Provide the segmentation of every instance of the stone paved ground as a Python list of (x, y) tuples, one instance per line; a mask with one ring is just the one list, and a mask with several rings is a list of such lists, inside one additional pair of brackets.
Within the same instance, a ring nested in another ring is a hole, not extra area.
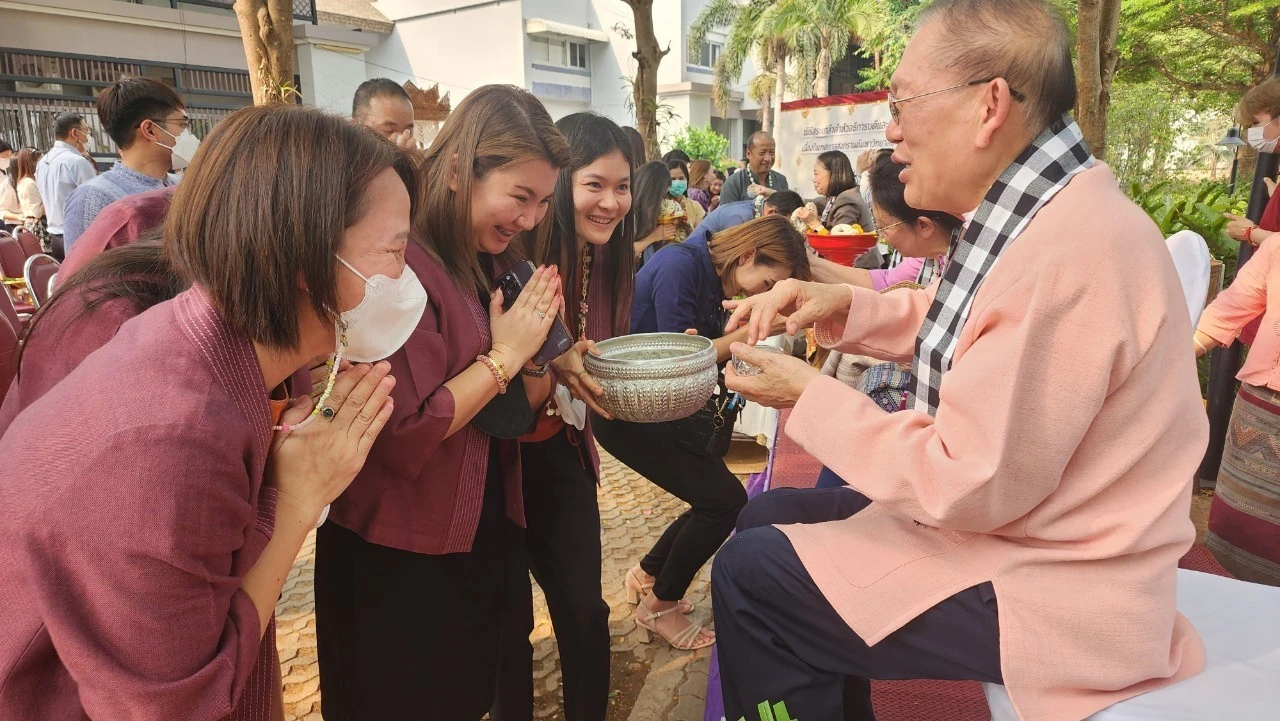
[[(610, 623), (615, 681), (629, 672), (633, 683), (640, 685), (638, 693), (617, 692), (609, 721), (698, 721), (702, 719), (710, 649), (679, 653), (657, 639), (651, 644), (642, 644), (632, 622), (632, 608), (626, 602), (623, 583), (625, 571), (637, 561), (671, 521), (687, 506), (651, 484), (620, 463), (602, 453), (602, 487), (600, 493), (602, 528), (604, 593), (611, 608)], [(313, 591), (314, 533), (308, 539), (286, 583), (277, 610), (277, 636), (282, 666), (286, 720), (320, 721), (321, 700), (318, 688)], [(535, 715), (540, 719), (561, 719), (559, 691), (560, 672), (551, 625), (541, 592), (535, 588)], [(686, 595), (697, 607), (692, 618), (710, 625), (709, 563)]]

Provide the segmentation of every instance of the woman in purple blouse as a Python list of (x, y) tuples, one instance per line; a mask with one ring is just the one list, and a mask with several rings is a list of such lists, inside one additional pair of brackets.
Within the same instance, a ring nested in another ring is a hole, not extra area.
[[(275, 106), (237, 111), (219, 124), (194, 159), (165, 227), (165, 261), (192, 287), (126, 321), (127, 312), (101, 316), (92, 307), (61, 329), (44, 325), (55, 315), (37, 317), (36, 334), (72, 330), (82, 319), (121, 323), (114, 335), (63, 333), (60, 352), (85, 359), (16, 416), (0, 440), (7, 471), (0, 480), (0, 574), (12, 580), (0, 592), (0, 719), (78, 721), (87, 718), (273, 720), (281, 713), (272, 621), (277, 598), (302, 542), (325, 508), (350, 483), (392, 410), (387, 364), (356, 366), (332, 383), (313, 414), (310, 398), (290, 404), (283, 382), (310, 359), (340, 347), (357, 357), (414, 316), (415, 303), (390, 303), (380, 288), (416, 286), (402, 259), (409, 231), (410, 195), (394, 147), (335, 118), (299, 106)], [(53, 307), (75, 312), (79, 287), (73, 280)]]

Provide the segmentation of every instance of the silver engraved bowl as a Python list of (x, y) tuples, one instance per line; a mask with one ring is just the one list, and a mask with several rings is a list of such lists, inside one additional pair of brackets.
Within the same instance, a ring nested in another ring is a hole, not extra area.
[(620, 420), (643, 423), (672, 421), (690, 416), (704, 405), (717, 387), (718, 372), (716, 350), (711, 341), (705, 337), (676, 333), (646, 333), (613, 338), (596, 343), (601, 355), (585, 354), (584, 366), (605, 391), (600, 404)]

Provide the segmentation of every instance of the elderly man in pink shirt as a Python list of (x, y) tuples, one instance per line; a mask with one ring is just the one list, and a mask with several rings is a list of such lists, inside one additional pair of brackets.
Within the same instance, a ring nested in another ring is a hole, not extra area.
[(767, 709), (806, 721), (872, 719), (869, 679), (936, 678), (1004, 683), (1021, 721), (1077, 721), (1121, 700), (1188, 678), (1204, 668), (1205, 647), (1176, 606), (1176, 564), (1195, 539), (1189, 515), (1193, 477), (1208, 437), (1187, 337), (1191, 330), (1176, 272), (1157, 228), (1121, 191), (1109, 169), (1093, 158), (1070, 114), (1076, 99), (1068, 30), (1046, 0), (939, 0), (928, 7), (891, 83), (889, 128), (909, 205), (959, 214), (978, 208), (955, 246), (944, 273), (926, 289), (878, 294), (866, 288), (785, 281), (769, 292), (735, 304), (730, 327), (749, 318), (748, 343), (760, 339), (777, 313), (787, 314), (791, 333), (812, 322), (823, 346), (913, 364), (906, 412), (886, 413), (870, 399), (802, 362), (735, 344), (734, 352), (763, 369), (755, 376), (727, 375), (729, 386), (768, 406), (794, 406), (785, 431), (852, 487), (766, 494), (744, 508), (737, 533), (716, 557), (712, 587), (727, 718), (755, 717)]

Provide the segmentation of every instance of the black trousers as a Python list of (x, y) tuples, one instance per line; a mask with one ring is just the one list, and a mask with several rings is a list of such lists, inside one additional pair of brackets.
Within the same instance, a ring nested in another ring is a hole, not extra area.
[(60, 234), (50, 234), (51, 251), (50, 255), (61, 263), (65, 260), (64, 240), (64, 236)]
[(533, 714), (533, 650), (529, 640), (533, 627), (532, 590), (529, 581), (530, 569), (543, 590), (556, 637), (562, 676), (564, 719), (568, 721), (604, 721), (608, 707), (610, 668), (609, 606), (602, 597), (601, 578), (602, 561), (597, 479), (586, 449), (570, 441), (567, 428), (546, 441), (520, 444), (526, 525), (524, 547), (518, 563), (511, 563), (506, 617), (496, 703), (490, 717), (496, 721), (531, 721)]
[(676, 601), (682, 598), (699, 570), (716, 552), (732, 531), (736, 520), (747, 499), (743, 485), (720, 458), (701, 456), (689, 452), (674, 444), (675, 431), (671, 423), (632, 423), (605, 419), (593, 414), (591, 421), (596, 438), (609, 453), (656, 485), (689, 504), (691, 508), (671, 523), (639, 565), (645, 572), (656, 577), (653, 594), (662, 601)]
[(869, 505), (865, 496), (848, 489), (776, 489), (753, 500), (744, 511), (738, 533), (721, 550), (714, 565), (712, 589), (726, 719), (756, 718), (763, 703), (773, 708), (779, 719), (782, 705), (791, 719), (874, 721), (869, 679), (896, 680), (922, 678), (1001, 683), (997, 603), (991, 583), (983, 583), (946, 599), (873, 646), (868, 646), (838, 615), (808, 574), (785, 535), (769, 523), (816, 523), (847, 518)]
[(402, 721), (478, 721), (493, 703), (502, 630), (499, 620), (504, 609), (509, 563), (522, 531), (505, 517), (500, 479), (492, 471), (486, 485), (482, 512), (471, 552), (428, 556), (369, 543), (353, 532), (330, 522), (318, 530), (315, 586), (320, 687), (325, 721), (367, 721), (375, 718)]

